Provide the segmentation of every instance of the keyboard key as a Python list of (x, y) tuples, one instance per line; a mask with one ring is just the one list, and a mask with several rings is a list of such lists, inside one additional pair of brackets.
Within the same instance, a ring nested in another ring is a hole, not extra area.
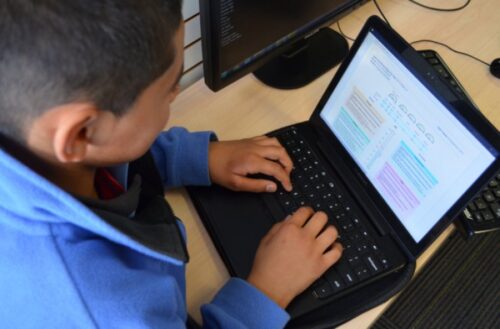
[(430, 58), (429, 57), (428, 62), (433, 65), (438, 64), (439, 64), (439, 61), (435, 58)]
[(429, 51), (423, 51), (425, 52), (420, 52), (421, 55), (425, 58), (430, 59), (428, 58), (433, 58), (435, 57), (433, 53)]
[(362, 235), (358, 232), (354, 232), (348, 236), (350, 237), (350, 238), (352, 242), (354, 242), (358, 241), (362, 239)]
[(478, 222), (483, 222), (483, 218), (480, 212), (474, 212), (473, 215), (474, 220)]
[(380, 262), (383, 268), (387, 269), (389, 266), (390, 265), (388, 260), (385, 256), (381, 255), (380, 258)]
[(481, 211), (481, 213), (484, 219), (485, 220), (487, 221), (495, 219), (495, 217), (491, 211), (489, 210), (485, 210)]
[(320, 298), (325, 298), (329, 296), (334, 292), (330, 283), (326, 280), (320, 279), (321, 280), (314, 289), (313, 291), (313, 295), (317, 298), (322, 299)]
[(496, 199), (494, 195), (491, 191), (486, 191), (483, 195), (484, 200), (486, 200), (488, 202), (494, 202)]
[(374, 256), (370, 255), (366, 255), (362, 257), (364, 261), (365, 262), (372, 273), (377, 273), (381, 271), (382, 270), (381, 265), (378, 260)]
[(341, 226), (344, 232), (349, 232), (353, 230), (354, 229), (354, 225), (352, 223), (348, 222), (348, 223), (341, 224)]
[(355, 268), (355, 270), (354, 271), (360, 280), (364, 280), (371, 276), (367, 268), (363, 266), (362, 266)]
[(335, 267), (338, 272), (340, 276), (347, 285), (351, 285), (359, 281), (353, 270), (350, 269), (345, 262), (341, 261), (335, 266)]
[(344, 248), (344, 255), (345, 253), (345, 252), (350, 250), (354, 247), (353, 246), (352, 242), (349, 241), (343, 238), (342, 239), (341, 243)]
[(363, 242), (358, 245), (356, 251), (357, 249), (358, 253), (364, 253), (370, 250), (368, 244), (367, 244)]
[(445, 78), (448, 78), (449, 76), (449, 75), (446, 70), (442, 65), (435, 65), (433, 66), (438, 73)]
[(343, 255), (344, 258), (345, 256), (350, 266), (353, 268), (357, 267), (361, 262), (361, 258), (358, 255), (351, 253), (352, 254), (346, 257), (346, 255)]
[(480, 198), (477, 198), (474, 202), (477, 208), (481, 210), (488, 208), (488, 206), (484, 200)]
[(493, 214), (494, 214), (497, 219), (500, 219), (500, 205), (498, 203), (494, 203), (490, 205), (491, 210)]
[(325, 278), (330, 284), (335, 293), (336, 292), (342, 289), (346, 286), (342, 279), (341, 280), (340, 276), (335, 269), (335, 268), (332, 267), (326, 272), (324, 276)]

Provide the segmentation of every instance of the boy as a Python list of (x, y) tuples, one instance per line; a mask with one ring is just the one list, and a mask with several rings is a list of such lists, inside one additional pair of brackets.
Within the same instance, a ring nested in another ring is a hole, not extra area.
[[(211, 132), (189, 133), (180, 127), (161, 133), (167, 122), (170, 104), (178, 93), (178, 80), (182, 73), (183, 31), (179, 0), (72, 0), (7, 0), (0, 3), (0, 178), (0, 326), (8, 328), (70, 328), (74, 327), (181, 328), (186, 326), (185, 287), (184, 268), (188, 259), (182, 225), (174, 216), (163, 197), (163, 188), (182, 185), (217, 183), (236, 190), (271, 192), (277, 189), (275, 182), (248, 178), (246, 174), (263, 173), (274, 177), (290, 191), (291, 160), (276, 140), (264, 137), (230, 142), (216, 142)], [(248, 281), (233, 278), (222, 288), (213, 301), (202, 308), (204, 327), (239, 328), (282, 328), (289, 317), (284, 309), (291, 300), (317, 278), (341, 256), (341, 246), (335, 242), (337, 234), (333, 227), (324, 228), (327, 220), (323, 213), (315, 213), (309, 208), (302, 208), (282, 222), (274, 226), (261, 243)]]

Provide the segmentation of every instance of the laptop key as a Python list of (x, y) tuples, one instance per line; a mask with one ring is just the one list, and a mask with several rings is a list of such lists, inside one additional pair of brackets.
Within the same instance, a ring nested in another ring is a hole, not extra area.
[(344, 232), (350, 232), (354, 230), (354, 225), (350, 222), (341, 221), (339, 222), (341, 226), (341, 227)]
[(475, 221), (479, 222), (483, 222), (483, 218), (481, 213), (479, 212), (474, 212), (473, 215)]
[(368, 244), (364, 242), (363, 242), (359, 244), (358, 243), (356, 250), (361, 254), (366, 252), (370, 250)]
[(377, 273), (381, 271), (381, 265), (377, 259), (372, 255), (364, 255), (363, 258), (364, 262), (365, 262), (372, 273)]
[(324, 275), (325, 279), (329, 282), (334, 292), (341, 290), (347, 286), (345, 284), (338, 273), (335, 269), (334, 267), (333, 267), (326, 271)]
[(360, 266), (356, 268), (355, 269), (354, 271), (360, 280), (364, 280), (370, 277), (370, 274), (368, 270), (365, 266)]
[(313, 288), (313, 296), (320, 299), (325, 298), (331, 295), (334, 291), (329, 281), (320, 278), (318, 283), (315, 284)]
[(483, 194), (484, 201), (485, 200), (490, 203), (495, 201), (496, 199), (494, 195), (491, 191), (488, 191)]
[(390, 265), (388, 260), (385, 256), (381, 255), (380, 258), (380, 262), (383, 268), (385, 269), (389, 268)]
[(476, 207), (474, 203), (472, 202), (470, 202), (467, 207), (471, 212), (476, 211), (477, 208)]
[(474, 202), (477, 208), (481, 210), (486, 209), (488, 207), (485, 201), (481, 198), (477, 198)]
[(347, 285), (351, 285), (359, 281), (359, 280), (355, 274), (351, 269), (346, 263), (345, 261), (341, 261), (335, 265), (335, 267), (338, 272), (343, 280)]
[(487, 221), (495, 219), (495, 217), (491, 211), (487, 209), (488, 210), (483, 210), (481, 213), (484, 219), (485, 220)]
[(493, 213), (497, 219), (500, 219), (500, 205), (498, 203), (494, 203), (490, 205), (490, 207)]
[[(357, 255), (353, 255), (346, 258), (349, 264), (352, 268), (360, 267), (362, 265), (362, 261), (360, 257)], [(345, 255), (344, 256), (345, 258)]]

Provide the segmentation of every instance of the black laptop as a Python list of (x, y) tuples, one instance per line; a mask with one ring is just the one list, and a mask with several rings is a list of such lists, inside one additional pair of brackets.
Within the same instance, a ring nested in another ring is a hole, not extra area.
[(291, 173), (294, 190), (289, 193), (282, 189), (270, 194), (236, 193), (218, 186), (206, 187), (190, 187), (188, 191), (206, 227), (231, 274), (243, 278), (248, 275), (260, 240), (273, 225), (301, 206), (306, 205), (326, 212), (331, 223), (337, 227), (344, 250), (341, 260), (291, 303), (287, 310), (294, 318), (303, 315), (368, 285), (414, 261), (447, 226), (467, 203), (489, 180), (499, 168), (500, 139), (497, 130), (476, 110), (455, 96), (435, 70), (401, 37), (377, 17), (370, 17), (308, 121), (283, 128), (268, 134), (277, 137), (290, 155), (296, 168)]

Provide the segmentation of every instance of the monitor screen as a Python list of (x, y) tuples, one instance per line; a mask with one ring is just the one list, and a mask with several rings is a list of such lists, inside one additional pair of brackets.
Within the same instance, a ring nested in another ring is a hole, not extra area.
[(446, 107), (373, 33), (369, 32), (331, 95), (320, 113), (322, 119), (345, 148), (417, 244), (488, 167), (495, 159), (488, 146), (453, 109)]
[[(320, 28), (331, 23), (367, 0), (311, 0), (307, 1), (299, 0), (207, 0), (200, 2), (205, 81), (211, 89), (217, 90), (232, 82), (246, 74), (254, 71), (270, 60), (280, 55), (288, 49), (295, 54), (309, 47), (306, 43), (297, 45), (294, 49), (293, 44), (308, 37)], [(337, 50), (345, 53), (337, 55), (341, 60), (347, 51), (347, 43), (343, 40), (345, 49)], [(328, 60), (333, 56), (325, 56), (315, 62)], [(325, 43), (323, 39), (323, 51), (329, 51)], [(299, 67), (298, 71), (304, 69)]]

